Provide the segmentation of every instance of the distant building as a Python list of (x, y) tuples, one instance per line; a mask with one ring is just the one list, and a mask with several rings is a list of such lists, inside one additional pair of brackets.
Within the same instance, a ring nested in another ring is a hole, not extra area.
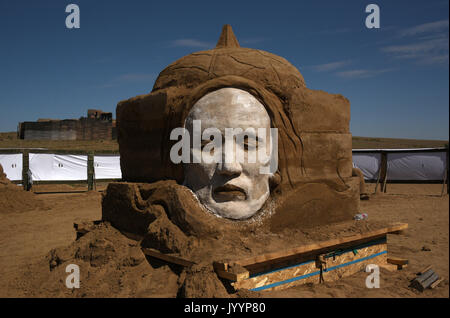
[(115, 120), (112, 119), (112, 113), (99, 110), (89, 109), (87, 113), (87, 117), (82, 117), (79, 119), (66, 119), (62, 120), (54, 119), (39, 119), (35, 122), (20, 122), (18, 125), (18, 138), (32, 140), (101, 140), (99, 139), (107, 140), (116, 139), (116, 125)]

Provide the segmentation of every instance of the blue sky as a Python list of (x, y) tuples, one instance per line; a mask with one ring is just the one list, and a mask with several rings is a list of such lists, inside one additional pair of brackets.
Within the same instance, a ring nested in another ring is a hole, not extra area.
[[(15, 131), (19, 121), (34, 121), (40, 118), (78, 118), (86, 115), (87, 108), (94, 108), (115, 113), (116, 104), (121, 100), (151, 91), (155, 78), (167, 65), (187, 54), (215, 47), (223, 24), (231, 24), (241, 46), (261, 49), (284, 57), (301, 71), (309, 88), (342, 94), (351, 101), (351, 133), (356, 136), (449, 140), (449, 2), (445, 0), (425, 1), (376, 1), (372, 0), (320, 1), (279, 0), (275, 1), (252, 1), (248, 0), (206, 1), (102, 1), (98, 0), (80, 1), (20, 1), (0, 1), (0, 131)], [(380, 29), (367, 29), (364, 22), (367, 15), (365, 8), (370, 2), (380, 6)], [(80, 29), (65, 28), (66, 6), (72, 2), (80, 6)]]

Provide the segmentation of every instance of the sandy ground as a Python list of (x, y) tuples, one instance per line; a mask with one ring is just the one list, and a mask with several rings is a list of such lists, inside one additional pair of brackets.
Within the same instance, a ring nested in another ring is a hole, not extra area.
[[(410, 259), (410, 265), (401, 271), (391, 272), (381, 270), (380, 289), (369, 289), (364, 286), (367, 273), (362, 272), (333, 283), (326, 283), (319, 285), (304, 285), (281, 291), (260, 293), (260, 296), (275, 297), (449, 297), (449, 195), (440, 196), (442, 185), (436, 184), (425, 185), (421, 184), (389, 184), (387, 194), (371, 195), (370, 200), (361, 202), (361, 210), (369, 215), (370, 219), (409, 223), (409, 230), (403, 235), (388, 235), (389, 255)], [(101, 218), (101, 193), (97, 191), (73, 193), (67, 191), (84, 189), (68, 186), (53, 186), (34, 188), (40, 192), (66, 191), (62, 193), (45, 193), (37, 195), (38, 199), (45, 201), (47, 208), (13, 213), (0, 213), (0, 222), (2, 228), (0, 235), (0, 296), (14, 296), (6, 289), (12, 280), (31, 263), (41, 260), (48, 253), (50, 249), (70, 244), (75, 238), (73, 223), (82, 220), (97, 220)], [(429, 264), (444, 280), (437, 288), (421, 293), (409, 287), (409, 280), (415, 277), (415, 272)], [(368, 184), (369, 192), (373, 192), (374, 184)]]

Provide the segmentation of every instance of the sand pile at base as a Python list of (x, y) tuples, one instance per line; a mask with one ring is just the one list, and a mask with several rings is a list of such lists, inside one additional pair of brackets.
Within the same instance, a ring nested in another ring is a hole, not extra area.
[(3, 168), (0, 164), (0, 213), (5, 213), (22, 212), (31, 210), (36, 209), (41, 209), (45, 208), (45, 203), (38, 199), (34, 193), (29, 192), (25, 191), (20, 187), (14, 184), (8, 179), (3, 171)]
[(12, 184), (8, 178), (7, 178), (5, 173), (4, 172), (2, 165), (0, 163), (0, 186), (5, 186), (12, 185)]
[[(222, 284), (213, 271), (212, 264), (201, 264), (185, 272), (180, 268), (172, 268), (164, 264), (153, 261), (149, 262), (141, 251), (140, 242), (127, 238), (106, 222), (93, 226), (89, 232), (68, 246), (51, 250), (43, 260), (28, 267), (22, 276), (12, 281), (8, 289), (20, 291), (20, 295), (32, 297), (175, 297), (179, 296), (196, 297), (228, 297), (228, 294)], [(65, 284), (68, 274), (65, 270), (68, 264), (77, 264), (80, 269), (80, 289), (68, 289)], [(201, 279), (191, 278), (200, 274)]]
[[(173, 232), (175, 225), (167, 219), (160, 216), (151, 223), (149, 228), (153, 225), (155, 231), (149, 230), (149, 234), (141, 236), (120, 231), (106, 221), (85, 223), (83, 227), (85, 234), (81, 236), (69, 246), (51, 250), (44, 259), (29, 266), (20, 277), (12, 281), (8, 288), (13, 294), (16, 289), (21, 295), (35, 297), (260, 297), (265, 293), (242, 290), (235, 292), (217, 276), (212, 267), (212, 261), (227, 258), (254, 256), (270, 251), (283, 250), (293, 246), (361, 233), (383, 227), (381, 222), (355, 221), (299, 230), (288, 230), (277, 233), (251, 231), (244, 235), (220, 235), (208, 238), (200, 238)], [(197, 263), (189, 268), (168, 264), (144, 255), (141, 249), (153, 244), (168, 247), (186, 246), (183, 250), (171, 254), (181, 256)], [(70, 264), (77, 264), (80, 269), (80, 289), (68, 289), (65, 284), (68, 274), (65, 267)]]
[[(265, 293), (242, 290), (235, 293), (225, 286), (214, 272), (208, 255), (203, 256), (203, 260), (197, 259), (199, 263), (187, 269), (180, 267), (165, 264), (153, 258), (146, 257), (141, 250), (142, 241), (130, 238), (121, 233), (107, 222), (92, 225), (88, 232), (68, 246), (51, 250), (44, 259), (29, 266), (20, 277), (12, 281), (8, 288), (13, 294), (16, 289), (22, 296), (37, 297), (233, 297), (260, 297)], [(376, 223), (370, 224), (366, 220), (351, 224), (340, 224), (329, 227), (312, 229), (303, 233), (303, 237), (308, 240), (316, 238), (327, 239), (338, 235), (342, 236), (349, 235), (355, 232), (363, 232), (377, 227)], [(68, 274), (65, 270), (68, 264), (77, 264), (80, 269), (80, 289), (68, 289), (65, 284)], [(281, 235), (279, 248), (284, 249), (286, 245), (281, 245), (283, 241), (292, 243), (294, 239)], [(236, 239), (231, 249), (250, 248), (246, 246), (240, 247), (241, 239)]]

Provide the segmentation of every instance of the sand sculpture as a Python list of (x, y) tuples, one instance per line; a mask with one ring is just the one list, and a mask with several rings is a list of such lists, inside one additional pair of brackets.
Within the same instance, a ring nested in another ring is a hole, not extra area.
[[(250, 297), (262, 290), (285, 288), (301, 283), (331, 281), (360, 271), (367, 264), (382, 264), (387, 262), (387, 234), (404, 230), (408, 225), (386, 226), (386, 222), (375, 222), (370, 220), (354, 221), (352, 216), (359, 212), (359, 177), (352, 175), (351, 136), (349, 132), (350, 113), (348, 100), (341, 96), (308, 89), (300, 73), (283, 58), (260, 50), (241, 48), (228, 24), (223, 30), (216, 48), (188, 55), (170, 65), (160, 73), (151, 93), (120, 102), (117, 107), (117, 123), (123, 181), (110, 183), (102, 198), (102, 220), (76, 224), (77, 238), (69, 247), (53, 249), (39, 265), (44, 272), (35, 285), (53, 295), (80, 296), (104, 296), (223, 297)], [(217, 141), (223, 138), (224, 149), (231, 144), (232, 148), (225, 151), (225, 156), (242, 148), (247, 159), (258, 149), (277, 149), (268, 161), (194, 162), (200, 156), (195, 141), (195, 120), (202, 120), (200, 147), (203, 155), (208, 153), (215, 158)], [(61, 287), (66, 264), (80, 264), (80, 269), (86, 279), (78, 291)], [(238, 142), (238, 135), (228, 139), (224, 128), (270, 128), (271, 133), (241, 136), (244, 143)], [(186, 146), (170, 134), (181, 128), (181, 139), (189, 134), (188, 160), (178, 160), (185, 152), (172, 151), (176, 145)], [(207, 128), (216, 128), (214, 137), (202, 139)], [(277, 138), (272, 138), (272, 129), (276, 129)], [(268, 173), (258, 174), (259, 168)]]
[[(351, 220), (359, 208), (359, 179), (352, 176), (351, 136), (349, 132), (350, 106), (346, 98), (321, 91), (308, 89), (300, 72), (283, 58), (260, 50), (241, 48), (230, 26), (225, 25), (215, 49), (190, 54), (171, 64), (160, 73), (151, 93), (120, 102), (117, 107), (118, 138), (123, 182), (109, 184), (103, 199), (103, 219), (122, 231), (144, 237), (142, 244), (163, 252), (203, 258), (225, 257), (229, 253), (238, 253), (223, 246), (234, 246), (245, 254), (245, 246), (262, 251), (277, 243), (273, 236), (279, 233)], [(229, 126), (250, 125), (277, 128), (278, 156), (277, 170), (271, 174), (251, 180), (247, 178), (247, 187), (259, 188), (253, 198), (239, 178), (249, 175), (225, 169), (226, 178), (216, 179), (221, 169), (216, 166), (210, 169), (171, 160), (170, 151), (178, 140), (171, 140), (170, 135), (175, 128), (188, 126), (193, 119), (203, 119), (203, 123)], [(253, 105), (246, 115), (243, 106), (232, 102), (233, 98)], [(217, 188), (224, 191), (214, 200), (214, 192)], [(248, 233), (259, 233), (257, 238)]]

